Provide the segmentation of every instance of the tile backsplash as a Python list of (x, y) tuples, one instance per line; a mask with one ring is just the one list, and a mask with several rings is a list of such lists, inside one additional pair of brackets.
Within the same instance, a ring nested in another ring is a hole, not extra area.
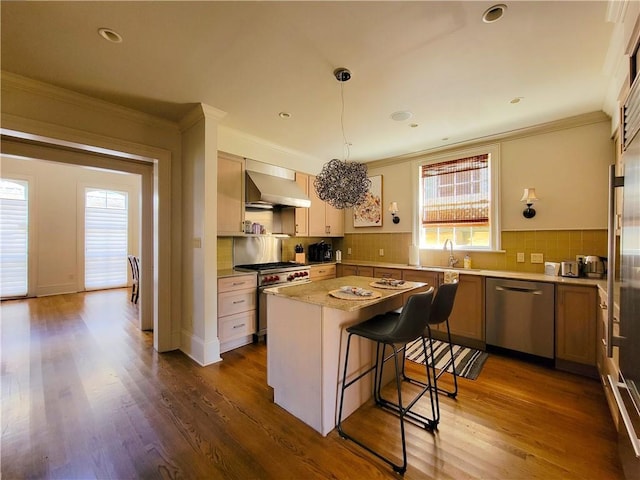
[[(543, 261), (552, 261), (575, 260), (576, 255), (590, 255), (607, 256), (607, 230), (542, 230), (540, 231), (502, 231), (502, 252), (481, 252), (458, 249), (454, 250), (454, 255), (459, 261), (458, 266), (462, 266), (464, 254), (469, 253), (472, 263), (472, 268), (533, 273), (544, 273), (544, 264), (531, 264), (531, 253), (543, 254)], [(354, 261), (366, 261), (399, 264), (408, 264), (412, 233), (357, 233), (346, 235), (342, 238), (325, 238), (324, 242), (332, 244), (333, 250), (341, 250), (343, 262)], [(218, 237), (218, 269), (233, 268), (232, 239), (228, 237)], [(449, 251), (438, 250), (424, 250), (420, 252), (421, 266), (447, 266)], [(298, 238), (292, 237), (283, 239), (283, 260), (287, 261), (294, 260), (294, 248), (296, 244), (303, 244), (306, 253), (309, 244), (319, 242), (323, 238)], [(523, 253), (525, 261), (521, 263), (517, 261), (517, 253)]]

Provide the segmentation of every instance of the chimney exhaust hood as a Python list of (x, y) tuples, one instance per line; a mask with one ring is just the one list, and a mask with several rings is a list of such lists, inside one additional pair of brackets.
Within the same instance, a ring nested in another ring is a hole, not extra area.
[(289, 207), (301, 207), (308, 208), (311, 203), (309, 199), (295, 181), (295, 171), (288, 169), (259, 162), (249, 159), (245, 159), (246, 179), (245, 194), (245, 207), (250, 208), (272, 208), (280, 206)]

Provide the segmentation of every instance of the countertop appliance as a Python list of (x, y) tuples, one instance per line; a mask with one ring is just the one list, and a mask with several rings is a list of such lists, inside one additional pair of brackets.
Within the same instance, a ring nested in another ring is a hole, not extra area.
[(317, 262), (332, 261), (332, 245), (324, 243), (322, 240), (321, 242), (308, 245), (308, 258), (310, 262)]
[(603, 278), (606, 272), (606, 265), (605, 260), (598, 256), (589, 255), (584, 258), (584, 272), (586, 277), (591, 278)]
[[(614, 164), (609, 169), (609, 226), (607, 292), (608, 292), (607, 357), (613, 357), (614, 346), (619, 349), (620, 378), (608, 377), (622, 420), (619, 430), (619, 452), (626, 478), (640, 478), (640, 384), (640, 167), (640, 81), (637, 77), (623, 108), (623, 132), (622, 137), (624, 172), (624, 177), (616, 177)], [(620, 238), (620, 296), (619, 335), (614, 335), (613, 299), (616, 258), (616, 246), (615, 229), (616, 225), (615, 190), (619, 187), (623, 187), (623, 199)]]
[(577, 261), (562, 261), (561, 266), (560, 275), (564, 277), (579, 277), (580, 275), (579, 265)]
[(486, 313), (486, 344), (550, 359), (554, 359), (554, 285), (550, 283), (491, 278), (487, 278), (485, 295)]
[(282, 262), (281, 257), (281, 239), (267, 236), (265, 237), (234, 238), (234, 269), (241, 271), (252, 271), (257, 272), (257, 298), (258, 324), (255, 339), (258, 340), (266, 336), (268, 323), (267, 316), (265, 288), (287, 284), (296, 284), (310, 282), (310, 267), (306, 265), (292, 262)]

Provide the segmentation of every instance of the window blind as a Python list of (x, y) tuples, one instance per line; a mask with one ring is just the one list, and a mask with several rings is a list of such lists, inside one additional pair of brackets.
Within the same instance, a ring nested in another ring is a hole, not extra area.
[(0, 297), (26, 296), (28, 292), (28, 182), (17, 180), (4, 180), (0, 181), (0, 288)]
[(85, 196), (85, 289), (94, 289), (122, 287), (127, 285), (128, 251), (128, 205), (126, 192), (121, 192), (91, 189), (87, 189)]
[(421, 170), (423, 200), (422, 205), (422, 225), (473, 225), (484, 226), (489, 225), (489, 216), (490, 204), (488, 174), (489, 154), (475, 156), (431, 164), (422, 165)]

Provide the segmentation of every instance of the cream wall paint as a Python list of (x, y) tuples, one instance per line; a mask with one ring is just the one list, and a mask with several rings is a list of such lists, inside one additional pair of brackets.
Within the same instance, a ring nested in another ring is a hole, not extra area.
[(322, 166), (328, 159), (319, 159), (281, 146), (267, 141), (221, 125), (218, 131), (218, 150), (224, 152), (266, 163), (284, 167), (298, 171), (315, 175), (321, 170)]
[[(607, 229), (607, 166), (615, 162), (614, 145), (610, 135), (610, 120), (603, 116), (597, 121), (568, 127), (560, 121), (556, 130), (517, 136), (489, 142), (499, 144), (501, 161), (501, 227), (502, 231), (515, 230), (564, 230)], [(345, 233), (383, 233), (411, 231), (412, 219), (417, 213), (417, 173), (412, 171), (411, 162), (417, 159), (428, 158), (429, 154), (413, 157), (374, 163), (369, 168), (369, 176), (383, 174), (383, 227), (353, 228), (352, 210), (345, 210)], [(524, 187), (535, 187), (540, 201), (534, 205), (538, 213), (533, 219), (526, 219), (521, 215), (525, 206), (520, 201)], [(387, 209), (390, 201), (398, 202), (401, 220), (399, 224), (393, 224)], [(456, 150), (438, 150), (437, 155)]]
[(126, 191), (129, 199), (129, 251), (133, 254), (139, 254), (140, 232), (140, 175), (119, 174), (95, 170), (58, 163), (33, 160), (19, 160), (2, 156), (0, 170), (2, 178), (20, 178), (29, 177), (34, 200), (30, 207), (30, 243), (35, 249), (35, 254), (30, 255), (30, 262), (36, 262), (29, 279), (30, 285), (29, 293), (38, 296), (75, 292), (84, 290), (84, 263), (78, 260), (83, 259), (84, 237), (82, 217), (84, 213), (83, 193), (85, 187), (92, 187)]
[[(610, 136), (610, 123), (604, 122), (503, 142), (501, 146), (502, 166), (501, 178), (502, 198), (502, 230), (518, 230), (607, 229), (608, 166), (615, 163), (614, 143)], [(534, 205), (537, 213), (533, 219), (527, 219), (522, 216), (523, 204), (519, 202), (525, 187), (535, 187), (537, 195), (541, 200)]]
[[(129, 164), (132, 170), (140, 170), (138, 161), (152, 166), (152, 182), (143, 182), (143, 192), (149, 192), (143, 199), (143, 224), (148, 225), (141, 231), (141, 242), (150, 259), (142, 264), (142, 276), (154, 279), (141, 285), (141, 314), (143, 328), (154, 328), (154, 347), (160, 351), (175, 350), (180, 344), (181, 297), (179, 288), (172, 288), (181, 282), (181, 184), (180, 137), (178, 126), (151, 116), (17, 75), (2, 72), (2, 88), (1, 120), (2, 128), (9, 134), (36, 139), (56, 150), (59, 145), (67, 145), (79, 151), (110, 152), (122, 158), (122, 160), (101, 157), (100, 163)], [(4, 151), (4, 142), (0, 146)]]

